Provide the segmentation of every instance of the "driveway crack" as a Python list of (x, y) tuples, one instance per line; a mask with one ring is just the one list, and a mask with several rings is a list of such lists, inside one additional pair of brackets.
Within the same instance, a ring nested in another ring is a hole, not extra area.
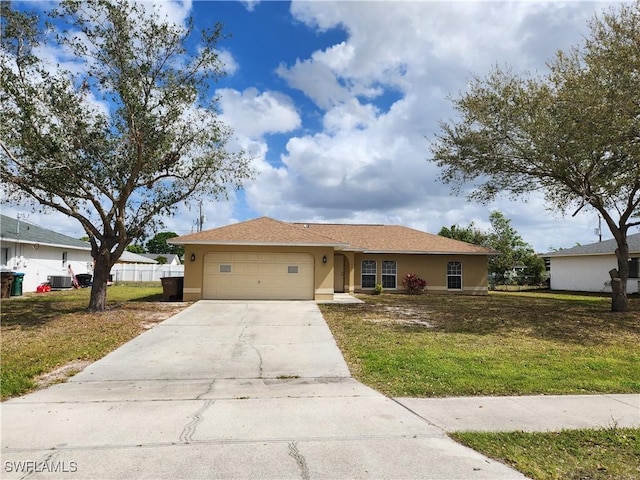
[(304, 457), (299, 451), (297, 447), (297, 442), (289, 442), (289, 456), (293, 458), (296, 462), (300, 469), (301, 473), (301, 478), (304, 480), (310, 480), (310, 475), (309, 471), (308, 466)]
[(254, 345), (247, 342), (244, 337), (244, 333), (248, 326), (247, 324), (242, 330), (239, 336), (239, 340), (246, 346), (249, 347), (255, 351), (258, 357), (259, 362), (258, 367), (258, 378), (262, 378), (263, 374), (263, 359), (261, 353), (258, 348)]
[(180, 435), (180, 441), (183, 443), (188, 444), (193, 441), (193, 435), (195, 434), (197, 426), (203, 421), (203, 412), (209, 408), (215, 401), (211, 399), (205, 401), (204, 405), (195, 412), (191, 417), (191, 421), (187, 424), (183, 430)]

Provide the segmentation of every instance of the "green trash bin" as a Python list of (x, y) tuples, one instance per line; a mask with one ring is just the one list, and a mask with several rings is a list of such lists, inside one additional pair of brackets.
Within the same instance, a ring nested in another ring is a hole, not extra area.
[(22, 296), (23, 292), (23, 279), (25, 274), (20, 272), (15, 272), (13, 282), (11, 288), (11, 296)]

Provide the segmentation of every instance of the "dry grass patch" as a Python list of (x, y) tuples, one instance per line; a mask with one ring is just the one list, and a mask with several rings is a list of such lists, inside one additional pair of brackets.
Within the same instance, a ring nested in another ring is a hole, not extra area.
[(1, 329), (1, 385), (2, 399), (22, 394), (43, 386), (62, 381), (142, 332), (186, 307), (187, 303), (161, 303), (162, 287), (147, 287), (115, 286), (108, 289), (108, 311), (93, 314), (86, 311), (89, 299), (89, 289), (33, 294), (3, 300), (0, 319)]

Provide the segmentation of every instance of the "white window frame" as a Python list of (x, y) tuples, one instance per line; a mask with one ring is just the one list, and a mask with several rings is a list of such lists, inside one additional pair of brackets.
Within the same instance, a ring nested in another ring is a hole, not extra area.
[[(366, 260), (362, 260), (361, 265), (361, 288), (366, 289), (374, 289), (377, 281), (377, 262), (374, 260), (368, 259)], [(364, 280), (365, 276), (368, 278), (373, 276), (373, 286), (365, 286)], [(369, 267), (373, 267), (372, 272), (370, 268), (365, 268), (365, 263)]]
[[(381, 276), (382, 286), (385, 289), (397, 289), (397, 261), (389, 260), (382, 260)], [(385, 279), (389, 280), (391, 276), (393, 279), (393, 286), (389, 286), (389, 285), (385, 283)]]
[[(447, 262), (447, 290), (463, 290), (462, 264), (462, 262), (458, 261)], [(459, 278), (459, 282), (460, 286), (458, 287), (450, 287), (450, 279), (454, 278)], [(455, 268), (455, 270), (452, 269)]]

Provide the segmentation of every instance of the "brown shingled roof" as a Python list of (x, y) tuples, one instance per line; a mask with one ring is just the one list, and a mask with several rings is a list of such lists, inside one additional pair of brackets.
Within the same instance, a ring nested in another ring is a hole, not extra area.
[(272, 219), (268, 217), (259, 218), (200, 232), (172, 238), (169, 243), (184, 244), (227, 244), (258, 245), (262, 244), (275, 245), (321, 245), (341, 247), (343, 243), (318, 233), (311, 232), (292, 224)]
[(458, 253), (487, 255), (495, 252), (487, 248), (397, 225), (335, 224), (301, 223), (288, 223), (265, 217), (174, 238), (169, 242), (180, 244), (227, 244), (250, 245), (320, 245), (333, 246), (339, 249), (372, 252), (439, 253)]
[(371, 252), (441, 253), (491, 254), (491, 250), (484, 247), (463, 242), (398, 225), (336, 224), (296, 224), (307, 231), (322, 234), (339, 240), (350, 245), (349, 249)]

